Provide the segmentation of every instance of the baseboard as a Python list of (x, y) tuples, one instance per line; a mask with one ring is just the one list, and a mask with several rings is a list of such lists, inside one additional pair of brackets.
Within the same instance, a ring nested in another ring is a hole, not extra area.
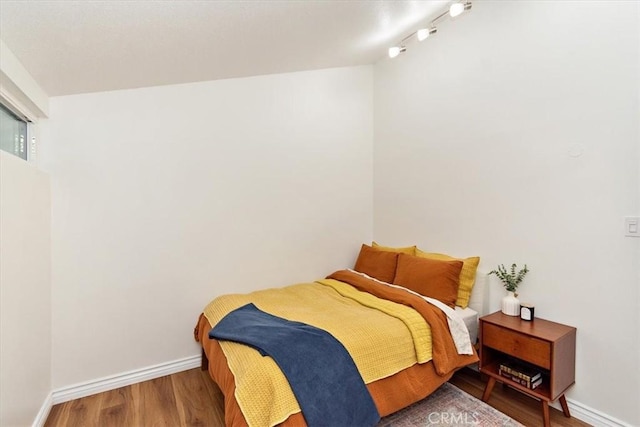
[(47, 396), (40, 409), (31, 427), (40, 427), (44, 426), (51, 409), (53, 405), (52, 396), (52, 391)]
[(574, 400), (567, 399), (567, 403), (571, 412), (571, 416), (595, 426), (604, 427), (632, 427), (631, 424), (626, 423), (611, 416)]
[(65, 387), (53, 391), (51, 399), (53, 405), (84, 397), (141, 382), (187, 370), (201, 366), (201, 354), (140, 369)]

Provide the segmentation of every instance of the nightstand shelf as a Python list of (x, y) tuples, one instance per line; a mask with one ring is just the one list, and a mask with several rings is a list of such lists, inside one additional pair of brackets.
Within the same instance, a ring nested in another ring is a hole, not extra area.
[[(481, 400), (488, 401), (496, 381), (501, 382), (540, 400), (542, 405), (544, 425), (549, 427), (549, 402), (559, 399), (565, 416), (571, 417), (564, 393), (575, 381), (575, 350), (576, 328), (538, 318), (530, 322), (522, 320), (518, 317), (504, 315), (500, 311), (480, 318), (479, 332), (480, 342), (480, 371), (490, 377)], [(499, 364), (508, 359), (515, 359), (523, 361), (538, 368), (542, 372), (543, 382), (538, 388), (530, 389), (508, 378), (501, 376), (499, 372)]]
[(530, 395), (539, 399), (544, 399), (550, 401), (549, 372), (543, 372), (543, 381), (541, 385), (534, 389), (530, 389), (499, 374), (499, 367), (500, 361), (508, 359), (506, 356), (495, 362), (483, 367), (482, 372), (489, 375), (495, 375), (498, 381), (500, 381), (514, 388), (522, 391)]

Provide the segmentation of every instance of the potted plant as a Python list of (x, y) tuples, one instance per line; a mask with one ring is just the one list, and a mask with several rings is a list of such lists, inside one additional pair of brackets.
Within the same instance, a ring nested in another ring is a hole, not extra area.
[(489, 272), (489, 275), (493, 274), (501, 280), (508, 293), (502, 300), (502, 312), (507, 315), (514, 316), (519, 316), (520, 303), (517, 297), (516, 290), (523, 280), (525, 276), (529, 271), (526, 263), (523, 268), (517, 271), (517, 266), (514, 262), (509, 270), (506, 269), (504, 265), (499, 265), (497, 269)]

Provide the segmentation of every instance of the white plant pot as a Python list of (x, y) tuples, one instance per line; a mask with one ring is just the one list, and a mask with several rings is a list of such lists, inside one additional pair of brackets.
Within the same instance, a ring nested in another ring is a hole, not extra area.
[(508, 292), (507, 296), (503, 297), (501, 307), (502, 312), (506, 315), (513, 316), (519, 316), (520, 312), (520, 302), (515, 296), (514, 292)]

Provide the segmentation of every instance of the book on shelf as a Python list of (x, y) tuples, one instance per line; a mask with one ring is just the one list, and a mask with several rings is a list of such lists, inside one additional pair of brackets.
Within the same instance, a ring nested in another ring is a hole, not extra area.
[(541, 385), (543, 380), (541, 376), (536, 379), (537, 380), (531, 381), (527, 380), (511, 374), (501, 369), (499, 372), (500, 375), (526, 387), (530, 389), (534, 389)]
[(533, 365), (528, 364), (520, 361), (505, 360), (499, 364), (499, 372), (501, 376), (504, 371), (506, 377), (518, 378), (517, 382), (524, 383), (529, 387), (530, 384), (534, 384), (538, 380), (542, 378), (542, 371)]

